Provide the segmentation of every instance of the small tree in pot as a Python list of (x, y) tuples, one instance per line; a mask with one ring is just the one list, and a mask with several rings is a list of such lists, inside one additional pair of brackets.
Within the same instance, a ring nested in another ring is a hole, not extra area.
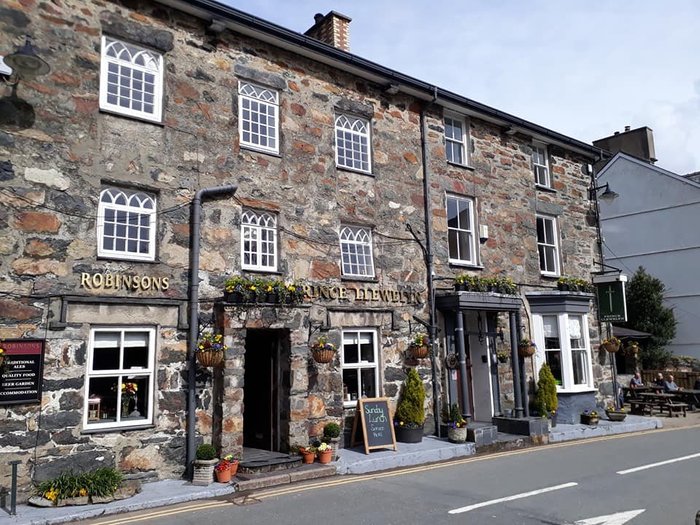
[(394, 419), (395, 432), (397, 441), (409, 443), (417, 443), (422, 441), (423, 429), (425, 418), (424, 404), (425, 398), (425, 388), (416, 370), (411, 367), (402, 386)]
[(537, 390), (535, 398), (535, 406), (541, 417), (551, 418), (553, 427), (556, 425), (556, 411), (558, 408), (558, 402), (556, 386), (556, 380), (553, 375), (549, 366), (545, 362), (542, 366), (539, 372), (539, 377), (537, 385)]

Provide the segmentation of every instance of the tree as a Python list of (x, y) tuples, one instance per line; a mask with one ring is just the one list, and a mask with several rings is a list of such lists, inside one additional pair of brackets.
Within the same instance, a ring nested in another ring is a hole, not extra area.
[(673, 353), (666, 349), (666, 345), (675, 337), (677, 324), (672, 308), (663, 306), (663, 296), (665, 287), (662, 281), (650, 275), (640, 266), (630, 281), (627, 290), (627, 304), (628, 320), (623, 326), (633, 329), (650, 333), (652, 337), (641, 344), (640, 357), (644, 369), (665, 368)]
[(556, 386), (556, 381), (549, 366), (545, 362), (540, 369), (538, 377), (537, 390), (535, 397), (535, 407), (541, 417), (548, 417), (558, 409), (558, 402)]

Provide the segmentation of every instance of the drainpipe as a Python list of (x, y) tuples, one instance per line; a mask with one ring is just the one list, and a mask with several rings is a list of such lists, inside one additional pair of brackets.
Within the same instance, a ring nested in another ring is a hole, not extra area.
[(198, 311), (199, 269), (201, 212), (202, 201), (208, 198), (233, 196), (238, 188), (235, 184), (197, 190), (191, 205), (190, 224), (190, 233), (189, 314), (188, 363), (187, 431), (186, 452), (186, 476), (191, 477), (192, 470), (195, 457), (196, 420), (195, 416), (196, 408), (196, 356), (195, 352), (199, 326)]
[(440, 387), (438, 378), (436, 361), (438, 354), (437, 338), (438, 334), (436, 312), (433, 275), (434, 275), (432, 244), (431, 211), (429, 184), (428, 158), (427, 143), (425, 129), (425, 107), (422, 107), (420, 115), (421, 155), (422, 156), (423, 174), (424, 208), (426, 239), (425, 253), (424, 253), (427, 271), (427, 290), (429, 306), (429, 334), (432, 348), (431, 369), (432, 374), (434, 414), (436, 433), (441, 438), (440, 423)]
[(518, 324), (516, 320), (516, 316), (514, 312), (509, 312), (511, 347), (511, 360), (513, 376), (514, 388), (515, 418), (523, 418), (524, 412), (522, 402), (522, 392), (520, 382), (520, 367), (518, 351), (518, 339), (519, 337)]

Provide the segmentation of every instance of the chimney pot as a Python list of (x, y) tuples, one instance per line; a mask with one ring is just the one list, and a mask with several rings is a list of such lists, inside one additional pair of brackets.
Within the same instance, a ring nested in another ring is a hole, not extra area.
[(630, 131), (631, 127), (628, 125), (626, 125), (624, 129), (625, 133), (626, 132)]
[(344, 51), (349, 51), (349, 25), (352, 19), (335, 11), (331, 11), (325, 15), (318, 13), (314, 16), (315, 24), (303, 34), (335, 47)]
[(324, 15), (320, 13), (316, 13), (314, 16), (315, 23), (319, 23), (324, 17)]

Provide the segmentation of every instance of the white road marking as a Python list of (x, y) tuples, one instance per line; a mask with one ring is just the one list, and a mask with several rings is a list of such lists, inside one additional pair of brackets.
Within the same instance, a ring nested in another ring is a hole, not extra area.
[(528, 492), (505, 497), (487, 501), (459, 508), (448, 511), (449, 514), (457, 514), (471, 511), (475, 509), (500, 503), (524, 498), (567, 488), (573, 487), (579, 485), (575, 482), (570, 482), (564, 484), (540, 489)]
[(578, 521), (575, 522), (575, 525), (622, 525), (645, 511), (645, 509), (638, 509), (629, 511), (621, 512), (609, 515), (596, 517)]
[(619, 471), (618, 470), (617, 474), (623, 475), (632, 473), (652, 468), (686, 460), (696, 458), (700, 458), (700, 453), (689, 455), (664, 461), (645, 465), (625, 470)]

